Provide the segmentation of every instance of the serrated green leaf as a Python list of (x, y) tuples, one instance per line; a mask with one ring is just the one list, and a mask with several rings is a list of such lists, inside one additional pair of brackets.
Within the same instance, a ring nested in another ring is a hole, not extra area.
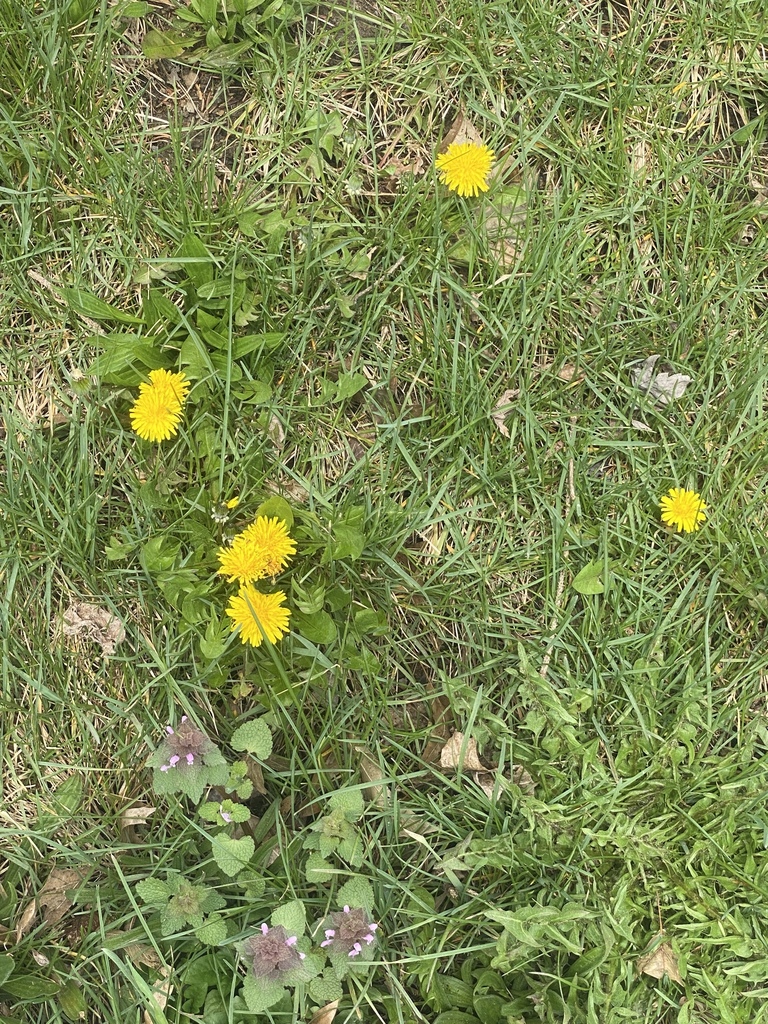
[(320, 852), (315, 851), (310, 853), (307, 859), (305, 867), (305, 875), (308, 881), (314, 883), (322, 883), (329, 882), (338, 872)]
[(272, 752), (273, 743), (271, 731), (263, 719), (255, 719), (242, 724), (236, 729), (232, 736), (231, 745), (236, 751), (247, 751), (260, 760), (266, 760)]
[(374, 909), (374, 895), (372, 887), (368, 880), (360, 876), (355, 876), (342, 885), (336, 896), (336, 900), (339, 906), (362, 907), (372, 916)]
[(337, 628), (331, 616), (326, 612), (321, 610), (310, 615), (297, 611), (293, 613), (291, 624), (293, 630), (313, 643), (320, 644), (331, 644), (337, 637)]
[(323, 1006), (329, 1003), (342, 998), (343, 994), (343, 988), (340, 982), (330, 973), (326, 973), (322, 977), (316, 978), (310, 983), (309, 991), (311, 996), (319, 1005)]
[(572, 586), (579, 594), (586, 595), (595, 595), (604, 593), (603, 573), (604, 561), (602, 559), (588, 562), (580, 571), (572, 582)]
[(227, 939), (227, 928), (226, 923), (220, 915), (216, 914), (211, 914), (202, 925), (195, 929), (195, 935), (200, 941), (206, 945), (219, 945)]
[(232, 358), (238, 360), (255, 352), (260, 354), (273, 351), (281, 345), (285, 336), (283, 332), (263, 332), (244, 335), (234, 341), (232, 348)]
[(62, 291), (71, 309), (80, 315), (97, 321), (110, 320), (125, 324), (141, 324), (145, 321), (141, 318), (124, 312), (118, 308), (100, 299), (96, 296), (83, 290), (75, 288), (64, 288)]
[(271, 916), (271, 923), (274, 927), (282, 925), (290, 935), (300, 936), (304, 933), (306, 925), (306, 911), (303, 902), (299, 900), (294, 900), (278, 908)]
[(233, 877), (247, 867), (255, 851), (254, 841), (249, 835), (238, 839), (234, 839), (228, 836), (222, 834), (209, 837), (212, 845), (212, 850), (215, 861), (222, 872), (229, 877)]
[(365, 807), (364, 801), (362, 793), (359, 789), (342, 789), (334, 793), (329, 800), (329, 805), (333, 810), (341, 812), (347, 821), (352, 822), (356, 821), (363, 815)]
[(153, 878), (148, 878), (143, 880), (136, 885), (136, 891), (142, 901), (146, 904), (152, 906), (160, 906), (167, 903), (172, 891), (169, 885), (165, 882), (159, 879)]
[(250, 972), (245, 978), (242, 990), (242, 994), (248, 1009), (252, 1014), (260, 1014), (272, 1006), (279, 1002), (286, 990), (280, 983), (263, 979), (257, 979)]
[(265, 516), (263, 517), (272, 518), (276, 517), (284, 522), (287, 530), (290, 531), (293, 525), (294, 519), (293, 513), (290, 505), (285, 499), (278, 495), (274, 495), (262, 503), (258, 508), (256, 512), (256, 517)]

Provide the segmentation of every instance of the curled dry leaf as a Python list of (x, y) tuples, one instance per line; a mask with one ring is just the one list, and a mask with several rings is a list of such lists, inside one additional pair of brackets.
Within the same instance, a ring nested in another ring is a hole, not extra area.
[[(163, 964), (159, 970), (159, 977), (152, 987), (151, 995), (158, 1009), (162, 1012), (166, 1006), (170, 995), (173, 990), (173, 986), (170, 979), (172, 971), (170, 966)], [(158, 1014), (145, 1008), (144, 1015), (144, 1024), (155, 1024)]]
[(34, 900), (29, 903), (20, 917), (16, 930), (17, 941), (29, 931), (35, 918), (37, 908), (41, 909), (46, 926), (53, 927), (60, 921), (73, 904), (73, 895), (90, 873), (88, 868), (54, 868), (51, 872)]
[(137, 843), (142, 841), (136, 830), (137, 826), (145, 825), (149, 817), (155, 812), (156, 808), (154, 807), (142, 805), (136, 805), (126, 808), (122, 813), (120, 819), (120, 829), (121, 837), (124, 841), (132, 843)]
[[(463, 733), (455, 732), (444, 746), (440, 758), (441, 767), (471, 772), (475, 782), (491, 800), (500, 783), (504, 784), (505, 780), (498, 772), (483, 765), (478, 755), (476, 741), (470, 737), (467, 741)], [(520, 765), (512, 765), (511, 782), (531, 796), (535, 789), (535, 782), (527, 771)]]
[(476, 741), (472, 738), (465, 738), (465, 734), (461, 732), (454, 732), (442, 749), (440, 759), (441, 767), (457, 769), (463, 771), (473, 771), (486, 772), (489, 770), (481, 762), (478, 754)]
[(478, 145), (484, 145), (482, 137), (469, 118), (465, 116), (463, 112), (458, 113), (451, 126), (438, 147), (438, 152), (443, 153), (454, 143), (459, 145), (467, 143)]
[(390, 803), (389, 793), (383, 784), (385, 777), (379, 764), (372, 754), (365, 746), (357, 745), (355, 749), (359, 757), (360, 774), (366, 785), (363, 791), (366, 798), (380, 808), (387, 808)]
[[(668, 942), (663, 941), (649, 953), (639, 958), (636, 964), (638, 972), (660, 980), (665, 974), (672, 980), (679, 984), (683, 984), (679, 970), (677, 957)], [(659, 933), (655, 939), (663, 939), (663, 933)]]
[(21, 940), (30, 930), (36, 917), (37, 911), (36, 900), (31, 900), (24, 909), (19, 918), (17, 923), (15, 933), (16, 941), (17, 945)]
[(124, 627), (119, 618), (107, 610), (95, 605), (74, 600), (63, 614), (62, 631), (66, 637), (95, 642), (101, 647), (104, 656), (111, 656), (115, 651), (116, 645), (124, 640), (126, 635)]
[(311, 1019), (311, 1024), (332, 1024), (336, 1016), (340, 1000), (334, 1000), (316, 1011)]
[(506, 389), (495, 404), (492, 412), (491, 417), (503, 437), (510, 438), (510, 433), (505, 422), (512, 409), (512, 400), (516, 399), (520, 394), (520, 389)]
[(685, 374), (662, 372), (655, 373), (655, 366), (660, 358), (658, 354), (649, 356), (641, 365), (636, 365), (630, 369), (630, 376), (634, 386), (649, 395), (657, 405), (664, 406), (683, 395), (693, 378)]

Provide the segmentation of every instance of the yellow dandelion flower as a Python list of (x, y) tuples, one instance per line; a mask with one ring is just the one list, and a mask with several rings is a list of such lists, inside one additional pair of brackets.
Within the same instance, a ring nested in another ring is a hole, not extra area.
[(276, 576), (287, 564), (296, 551), (296, 543), (288, 534), (288, 529), (284, 521), (276, 517), (271, 519), (265, 516), (259, 516), (252, 525), (246, 528), (243, 535), (261, 551), (264, 559), (265, 576)]
[(702, 502), (698, 493), (680, 488), (672, 488), (669, 493), (660, 499), (661, 517), (663, 522), (667, 525), (677, 527), (678, 531), (692, 532), (700, 529), (700, 524), (706, 520), (705, 510), (707, 506)]
[(255, 647), (260, 646), (265, 636), (272, 644), (277, 643), (289, 630), (290, 609), (284, 606), (285, 594), (280, 591), (273, 594), (263, 594), (249, 583), (241, 587), (238, 595), (232, 597), (226, 611), (227, 615), (233, 619), (232, 632), (240, 628), (240, 637), (243, 644), (250, 644)]
[(227, 509), (231, 510), (235, 508), (239, 505), (240, 501), (240, 496), (235, 496), (224, 503)]
[(474, 196), (488, 190), (487, 178), (492, 164), (494, 153), (489, 147), (470, 142), (450, 144), (446, 152), (436, 156), (435, 166), (440, 175), (440, 181), (461, 196)]
[(183, 373), (173, 373), (164, 369), (157, 369), (150, 372), (150, 381), (142, 383), (139, 388), (140, 393), (130, 411), (130, 418), (133, 429), (142, 439), (154, 442), (165, 440), (173, 436), (177, 431), (182, 411), (190, 385)]
[(274, 577), (286, 566), (290, 557), (296, 552), (296, 544), (288, 535), (285, 523), (276, 517), (271, 520), (261, 515), (256, 521), (235, 537), (230, 545), (219, 549), (218, 556), (221, 566), (218, 573), (227, 577), (230, 582), (238, 581), (243, 584), (269, 577)]

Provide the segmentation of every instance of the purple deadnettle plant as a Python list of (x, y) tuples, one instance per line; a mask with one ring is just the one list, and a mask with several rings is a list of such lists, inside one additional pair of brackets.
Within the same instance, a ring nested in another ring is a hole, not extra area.
[(183, 716), (175, 729), (169, 725), (166, 729), (166, 736), (150, 759), (149, 764), (154, 770), (153, 787), (157, 794), (183, 793), (198, 803), (206, 788), (212, 786), (223, 786), (230, 776), (227, 762), (216, 745), (198, 728), (190, 722), (187, 716)]
[(325, 935), (320, 945), (325, 949), (337, 977), (341, 980), (355, 964), (368, 962), (373, 959), (378, 924), (372, 921), (367, 911), (362, 908), (351, 908), (346, 904), (342, 910), (328, 915), (320, 925), (320, 931)]

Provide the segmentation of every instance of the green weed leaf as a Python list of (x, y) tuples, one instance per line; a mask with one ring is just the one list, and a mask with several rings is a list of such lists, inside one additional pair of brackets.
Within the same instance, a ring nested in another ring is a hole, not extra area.
[(282, 925), (290, 935), (300, 936), (304, 933), (306, 925), (306, 912), (303, 902), (298, 900), (294, 900), (278, 908), (271, 916), (271, 924), (274, 926)]
[(118, 308), (100, 299), (96, 296), (83, 290), (74, 288), (61, 289), (70, 307), (75, 313), (97, 321), (110, 320), (125, 324), (143, 324), (142, 318), (124, 312)]
[(247, 867), (255, 851), (254, 840), (248, 835), (237, 840), (223, 834), (210, 837), (214, 859), (221, 871), (229, 877), (233, 877)]
[(167, 903), (172, 891), (170, 886), (165, 882), (159, 879), (153, 878), (148, 878), (138, 883), (136, 887), (136, 891), (142, 901), (146, 904), (152, 906), (161, 906)]
[(226, 923), (220, 915), (216, 914), (211, 914), (206, 920), (204, 924), (195, 929), (195, 936), (203, 943), (207, 945), (220, 945), (227, 937), (227, 928)]
[(256, 517), (265, 516), (263, 517), (272, 518), (276, 517), (284, 522), (289, 532), (294, 522), (293, 512), (288, 502), (283, 498), (278, 495), (274, 495), (263, 502), (256, 511)]
[(368, 880), (360, 876), (355, 876), (347, 881), (339, 890), (336, 896), (336, 901), (339, 906), (361, 907), (373, 916), (374, 904), (374, 895), (372, 887)]
[(254, 719), (239, 726), (232, 735), (231, 746), (238, 751), (246, 751), (252, 754), (259, 760), (266, 760), (272, 752), (272, 734), (266, 723), (261, 719)]
[(580, 594), (585, 595), (595, 595), (604, 593), (603, 570), (604, 560), (589, 561), (580, 571), (574, 579), (571, 586)]

